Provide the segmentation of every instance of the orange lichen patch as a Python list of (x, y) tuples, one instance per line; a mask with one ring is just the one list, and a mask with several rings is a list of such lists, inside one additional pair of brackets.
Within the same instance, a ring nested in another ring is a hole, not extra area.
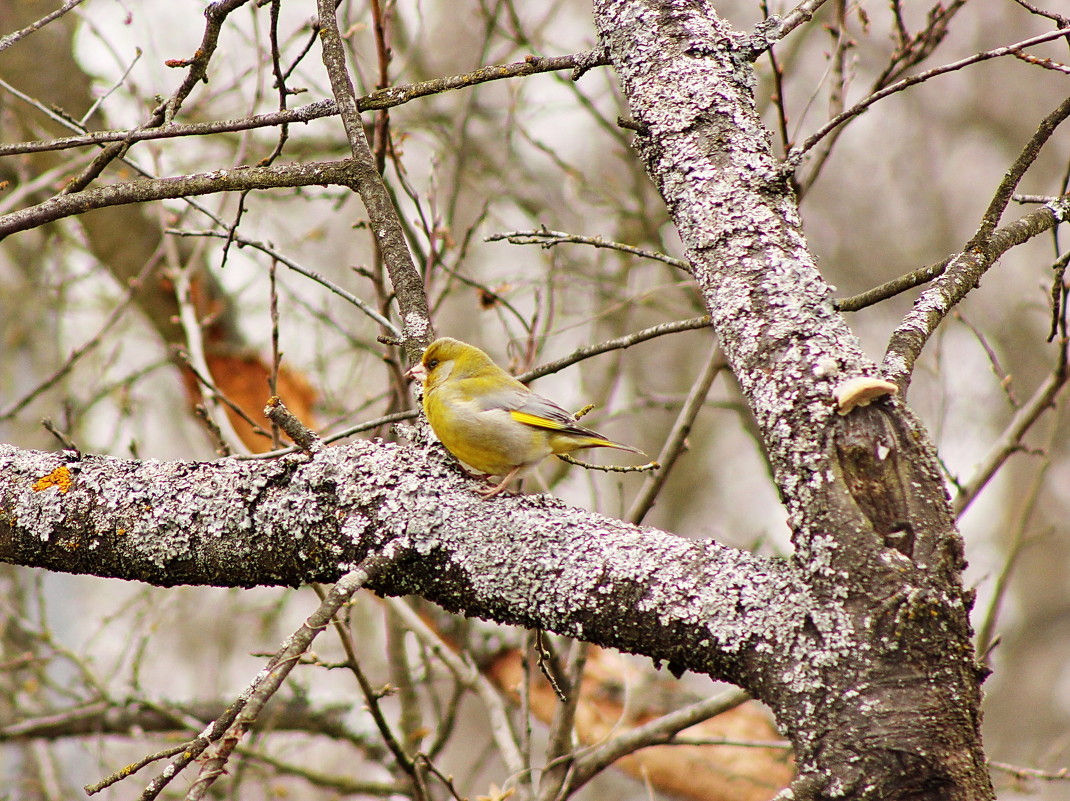
[[(616, 766), (665, 793), (689, 801), (767, 801), (794, 778), (794, 768), (788, 752), (782, 749), (723, 745), (667, 745), (642, 749), (617, 761)], [(648, 674), (614, 652), (592, 648), (588, 660), (575, 722), (577, 737), (586, 745), (598, 744), (671, 710), (659, 707), (663, 696), (656, 686), (636, 689), (650, 684)], [(776, 742), (781, 739), (765, 710), (753, 700), (680, 733), (686, 739)], [(490, 668), (491, 679), (515, 696), (523, 677), (524, 664), (518, 651), (505, 652)], [(548, 722), (558, 701), (550, 685), (541, 677), (531, 685), (530, 702), (535, 715)], [(630, 695), (637, 692), (645, 693), (647, 702)]]
[(73, 486), (74, 479), (69, 469), (65, 466), (60, 466), (47, 475), (40, 478), (35, 482), (32, 488), (35, 492), (43, 491), (51, 487), (57, 487), (60, 493), (66, 493)]

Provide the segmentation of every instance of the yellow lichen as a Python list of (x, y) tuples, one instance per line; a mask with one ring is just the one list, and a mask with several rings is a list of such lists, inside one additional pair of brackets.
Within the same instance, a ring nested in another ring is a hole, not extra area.
[(73, 477), (69, 469), (65, 466), (60, 466), (47, 475), (40, 478), (33, 484), (33, 490), (37, 492), (45, 490), (51, 487), (57, 487), (60, 493), (66, 493), (71, 487), (74, 481)]

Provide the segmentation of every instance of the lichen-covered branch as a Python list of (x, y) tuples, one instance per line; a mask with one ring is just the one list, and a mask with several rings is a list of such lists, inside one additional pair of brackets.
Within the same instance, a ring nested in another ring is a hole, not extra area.
[(992, 795), (980, 743), (978, 674), (972, 652), (968, 614), (971, 598), (961, 585), (962, 550), (937, 461), (926, 434), (900, 400), (888, 397), (840, 416), (833, 406), (837, 388), (856, 376), (880, 377), (833, 303), (830, 290), (807, 248), (786, 169), (771, 153), (769, 135), (754, 106), (753, 38), (731, 29), (708, 3), (670, 0), (598, 0), (594, 15), (638, 127), (635, 145), (680, 234), (722, 347), (756, 418), (792, 526), (796, 577), (811, 593), (816, 630), (809, 642), (798, 639), (793, 668), (745, 687), (769, 704), (793, 743), (802, 776), (816, 797), (982, 799)]
[(334, 580), (370, 555), (390, 550), (393, 564), (369, 584), (387, 595), (417, 594), (464, 614), (549, 630), (668, 662), (674, 670), (695, 670), (753, 686), (771, 662), (783, 662), (805, 626), (815, 625), (834, 638), (836, 622), (819, 614), (782, 560), (759, 557), (708, 541), (690, 541), (571, 508), (545, 495), (483, 501), (434, 446), (431, 450), (363, 442), (267, 462), (159, 462), (33, 452), (0, 445), (0, 561), (62, 571), (142, 581), (161, 586), (196, 584), (223, 586), (285, 585)]

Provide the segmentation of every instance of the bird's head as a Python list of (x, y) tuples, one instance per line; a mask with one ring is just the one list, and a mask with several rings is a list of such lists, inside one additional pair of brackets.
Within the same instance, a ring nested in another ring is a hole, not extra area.
[(494, 370), (494, 364), (487, 354), (473, 346), (452, 338), (444, 337), (434, 341), (425, 350), (420, 362), (413, 366), (405, 375), (421, 381), (427, 389), (431, 389), (452, 376), (456, 378), (474, 377), (489, 368)]

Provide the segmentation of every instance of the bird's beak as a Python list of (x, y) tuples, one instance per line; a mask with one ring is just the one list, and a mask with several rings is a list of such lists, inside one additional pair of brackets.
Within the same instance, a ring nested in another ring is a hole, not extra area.
[(422, 362), (418, 362), (405, 373), (404, 375), (411, 380), (417, 380), (423, 383), (426, 379), (427, 375), (427, 371)]

